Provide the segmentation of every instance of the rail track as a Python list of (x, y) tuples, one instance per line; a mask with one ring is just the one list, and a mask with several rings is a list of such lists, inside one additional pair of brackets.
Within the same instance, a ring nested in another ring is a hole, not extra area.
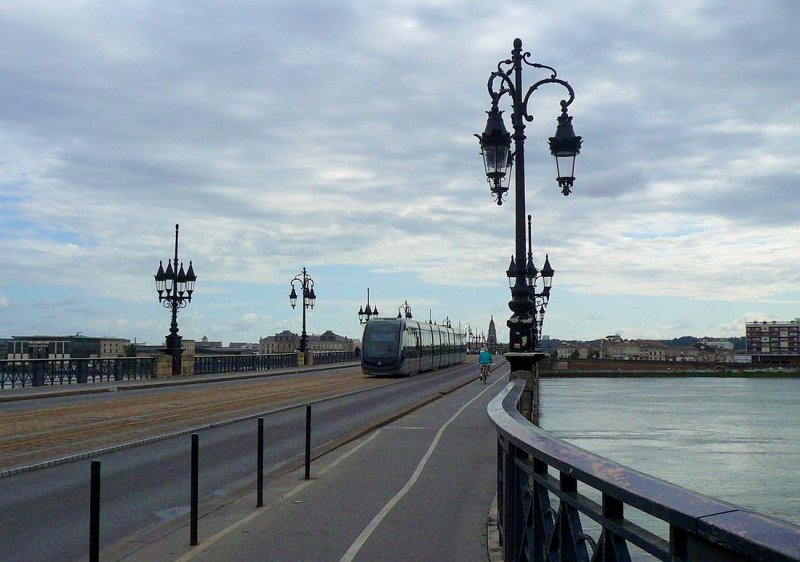
[(355, 368), (310, 376), (274, 377), (233, 381), (224, 384), (206, 385), (191, 385), (152, 392), (131, 391), (94, 395), (90, 402), (53, 406), (47, 406), (47, 400), (32, 401), (28, 409), (0, 412), (0, 470), (26, 465), (195, 427), (335, 396), (340, 394), (392, 384), (397, 380), (367, 377)]

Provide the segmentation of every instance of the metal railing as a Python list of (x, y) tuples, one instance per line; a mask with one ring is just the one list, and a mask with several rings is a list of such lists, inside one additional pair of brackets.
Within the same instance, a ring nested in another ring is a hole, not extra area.
[(280, 354), (225, 355), (202, 356), (197, 354), (194, 358), (194, 374), (228, 373), (237, 372), (257, 371), (286, 368), (298, 367), (297, 353), (282, 353)]
[(155, 358), (70, 358), (68, 359), (28, 359), (0, 360), (0, 389), (33, 386), (80, 384), (92, 382), (116, 381), (153, 378), (155, 373)]
[[(526, 420), (516, 409), (525, 386), (525, 379), (511, 382), (488, 406), (489, 415), (498, 432), (498, 528), (506, 562), (527, 561), (576, 560), (630, 561), (629, 542), (658, 560), (702, 562), (760, 560), (773, 562), (800, 561), (800, 527), (750, 511), (692, 491), (626, 467), (554, 437)], [(625, 516), (626, 505), (647, 514), (669, 529), (663, 538)], [(593, 520), (601, 529), (597, 538), (585, 534), (580, 516)], [(558, 506), (550, 505), (554, 498)]]
[(313, 365), (329, 364), (359, 360), (358, 357), (354, 352), (338, 351), (315, 351), (313, 354)]

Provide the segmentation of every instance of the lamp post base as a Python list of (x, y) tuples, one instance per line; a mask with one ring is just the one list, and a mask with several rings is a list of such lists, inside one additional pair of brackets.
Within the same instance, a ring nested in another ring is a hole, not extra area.
[(535, 364), (549, 355), (542, 352), (510, 352), (503, 355), (508, 360), (511, 369), (510, 380), (521, 379), (526, 379), (526, 385), (519, 403), (519, 411), (528, 420), (537, 425), (539, 421), (539, 388), (538, 373), (535, 368)]
[(181, 356), (183, 351), (182, 346), (182, 337), (175, 334), (171, 334), (166, 337), (166, 353), (172, 355), (172, 376), (176, 377), (181, 375)]

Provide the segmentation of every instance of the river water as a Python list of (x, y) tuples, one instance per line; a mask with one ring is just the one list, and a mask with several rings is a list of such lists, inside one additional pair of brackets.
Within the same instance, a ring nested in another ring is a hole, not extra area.
[(716, 498), (800, 525), (800, 379), (754, 378), (566, 378), (541, 380), (541, 426), (554, 435), (595, 453), (641, 471)]

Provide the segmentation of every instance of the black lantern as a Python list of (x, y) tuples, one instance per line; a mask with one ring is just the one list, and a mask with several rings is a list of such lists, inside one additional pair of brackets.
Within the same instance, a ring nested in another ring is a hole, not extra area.
[(544, 289), (549, 289), (552, 285), (552, 279), (554, 275), (554, 271), (549, 261), (549, 255), (546, 255), (546, 259), (541, 274), (544, 284)]
[(377, 317), (379, 313), (376, 305), (373, 308), (370, 304), (370, 290), (368, 287), (367, 292), (367, 302), (366, 307), (360, 307), (358, 314), (360, 323), (363, 324), (367, 323), (372, 317)]
[(510, 264), (506, 272), (509, 284), (509, 288), (513, 288), (516, 277), (516, 267), (515, 262), (513, 254), (511, 258)]
[(567, 113), (566, 105), (562, 101), (562, 113), (558, 118), (558, 124), (555, 136), (549, 138), (549, 142), (551, 154), (555, 157), (557, 169), (557, 181), (565, 196), (569, 195), (575, 179), (574, 171), (575, 165), (575, 157), (580, 153), (582, 138), (575, 135), (572, 123), (572, 118)]
[(482, 135), (474, 135), (479, 138), (487, 179), (490, 185), (490, 189), (498, 205), (502, 205), (502, 197), (508, 190), (513, 159), (510, 149), (511, 143), (511, 136), (506, 129), (502, 116), (503, 112), (498, 110), (496, 102), (487, 113), (488, 115), (486, 127)]

